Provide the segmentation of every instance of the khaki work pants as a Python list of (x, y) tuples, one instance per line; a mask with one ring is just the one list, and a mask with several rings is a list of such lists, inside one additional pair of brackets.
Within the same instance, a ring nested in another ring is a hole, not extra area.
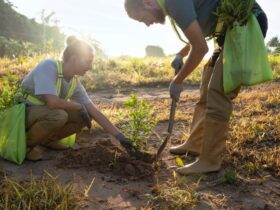
[(83, 127), (85, 127), (85, 124), (80, 116), (79, 112), (75, 111), (68, 112), (64, 110), (60, 109), (51, 109), (46, 106), (27, 106), (26, 111), (26, 139), (28, 147), (33, 147), (39, 144), (43, 144), (48, 143), (52, 141), (57, 141), (70, 135), (76, 133), (80, 132)]
[(223, 84), (223, 57), (221, 49), (217, 49), (206, 65), (204, 67), (200, 89), (200, 97), (199, 101), (196, 105), (196, 109), (201, 109), (205, 112), (201, 117), (205, 117), (214, 119), (220, 121), (229, 121), (232, 110), (232, 100), (237, 97), (240, 89), (239, 87), (230, 93), (226, 94), (224, 93)]
[(224, 123), (227, 128), (230, 117), (232, 110), (232, 100), (238, 95), (240, 87), (228, 94), (224, 94), (223, 83), (223, 60), (222, 51), (220, 48), (215, 51), (213, 55), (204, 67), (202, 74), (202, 77), (200, 89), (200, 98), (195, 107), (193, 118), (190, 128), (190, 135), (188, 140), (184, 145), (188, 148), (187, 151), (191, 151), (196, 153), (200, 153), (203, 142), (203, 136), (205, 132), (209, 129), (205, 125), (205, 120), (207, 119), (219, 121)]

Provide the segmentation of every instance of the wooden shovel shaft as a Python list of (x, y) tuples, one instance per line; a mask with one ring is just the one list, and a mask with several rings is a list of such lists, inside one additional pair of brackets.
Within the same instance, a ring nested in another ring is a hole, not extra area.
[(170, 138), (172, 133), (174, 122), (176, 106), (176, 100), (174, 99), (172, 99), (170, 111), (169, 121), (168, 130), (168, 134), (163, 142), (160, 146), (157, 152), (156, 157), (156, 161), (166, 146), (168, 141)]
[(171, 135), (173, 128), (175, 116), (176, 104), (176, 100), (174, 99), (172, 99), (170, 111), (169, 122), (168, 129), (168, 133), (170, 133)]

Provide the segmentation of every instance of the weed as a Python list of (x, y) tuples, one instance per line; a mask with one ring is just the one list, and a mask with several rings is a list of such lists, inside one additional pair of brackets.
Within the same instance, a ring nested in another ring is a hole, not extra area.
[(249, 161), (250, 162), (246, 162), (243, 167), (248, 173), (250, 175), (255, 174), (258, 169), (257, 166), (253, 163)]
[(237, 176), (237, 172), (235, 170), (231, 169), (229, 169), (229, 168), (225, 170), (224, 179), (225, 179), (225, 183), (230, 184), (236, 184), (238, 179)]

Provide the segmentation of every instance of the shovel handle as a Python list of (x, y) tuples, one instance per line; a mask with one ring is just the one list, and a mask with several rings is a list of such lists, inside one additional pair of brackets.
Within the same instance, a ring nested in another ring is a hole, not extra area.
[(176, 105), (176, 100), (174, 99), (172, 99), (170, 110), (169, 121), (168, 129), (168, 133), (170, 133), (171, 135), (173, 128), (175, 115)]
[(170, 138), (172, 133), (174, 122), (175, 113), (176, 107), (176, 100), (174, 99), (172, 99), (170, 110), (169, 122), (168, 129), (168, 134), (163, 142), (160, 146), (156, 154), (156, 159), (157, 161), (159, 157), (162, 152), (166, 146), (168, 141), (169, 141)]

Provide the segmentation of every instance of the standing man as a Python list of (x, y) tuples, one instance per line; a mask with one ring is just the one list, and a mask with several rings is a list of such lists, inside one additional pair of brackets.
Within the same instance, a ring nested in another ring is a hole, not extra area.
[[(200, 89), (200, 99), (196, 105), (191, 126), (189, 139), (181, 145), (171, 148), (170, 152), (174, 154), (184, 154), (188, 152), (197, 154), (199, 157), (196, 161), (183, 167), (178, 168), (177, 172), (184, 175), (216, 171), (220, 170), (222, 161), (221, 155), (225, 148), (225, 143), (228, 132), (229, 119), (232, 112), (232, 101), (238, 94), (239, 88), (229, 93), (224, 93), (223, 84), (223, 61), (222, 50), (224, 39), (224, 32), (217, 39), (219, 47), (204, 67)], [(185, 55), (186, 50), (181, 50), (172, 63), (173, 67), (178, 68), (178, 73), (172, 80), (169, 88), (170, 96), (178, 101), (183, 87), (182, 83), (186, 77), (192, 73), (200, 63), (205, 55), (208, 51), (208, 47), (205, 38), (215, 34), (217, 22), (217, 17), (213, 15), (220, 1), (218, 0), (125, 0), (125, 8), (129, 17), (143, 23), (149, 26), (154, 23), (164, 24), (166, 16), (169, 16), (183, 32), (188, 41), (191, 48), (184, 64), (182, 59)], [(262, 30), (264, 37), (267, 29), (267, 21), (266, 16), (259, 6), (255, 3), (254, 11)]]

